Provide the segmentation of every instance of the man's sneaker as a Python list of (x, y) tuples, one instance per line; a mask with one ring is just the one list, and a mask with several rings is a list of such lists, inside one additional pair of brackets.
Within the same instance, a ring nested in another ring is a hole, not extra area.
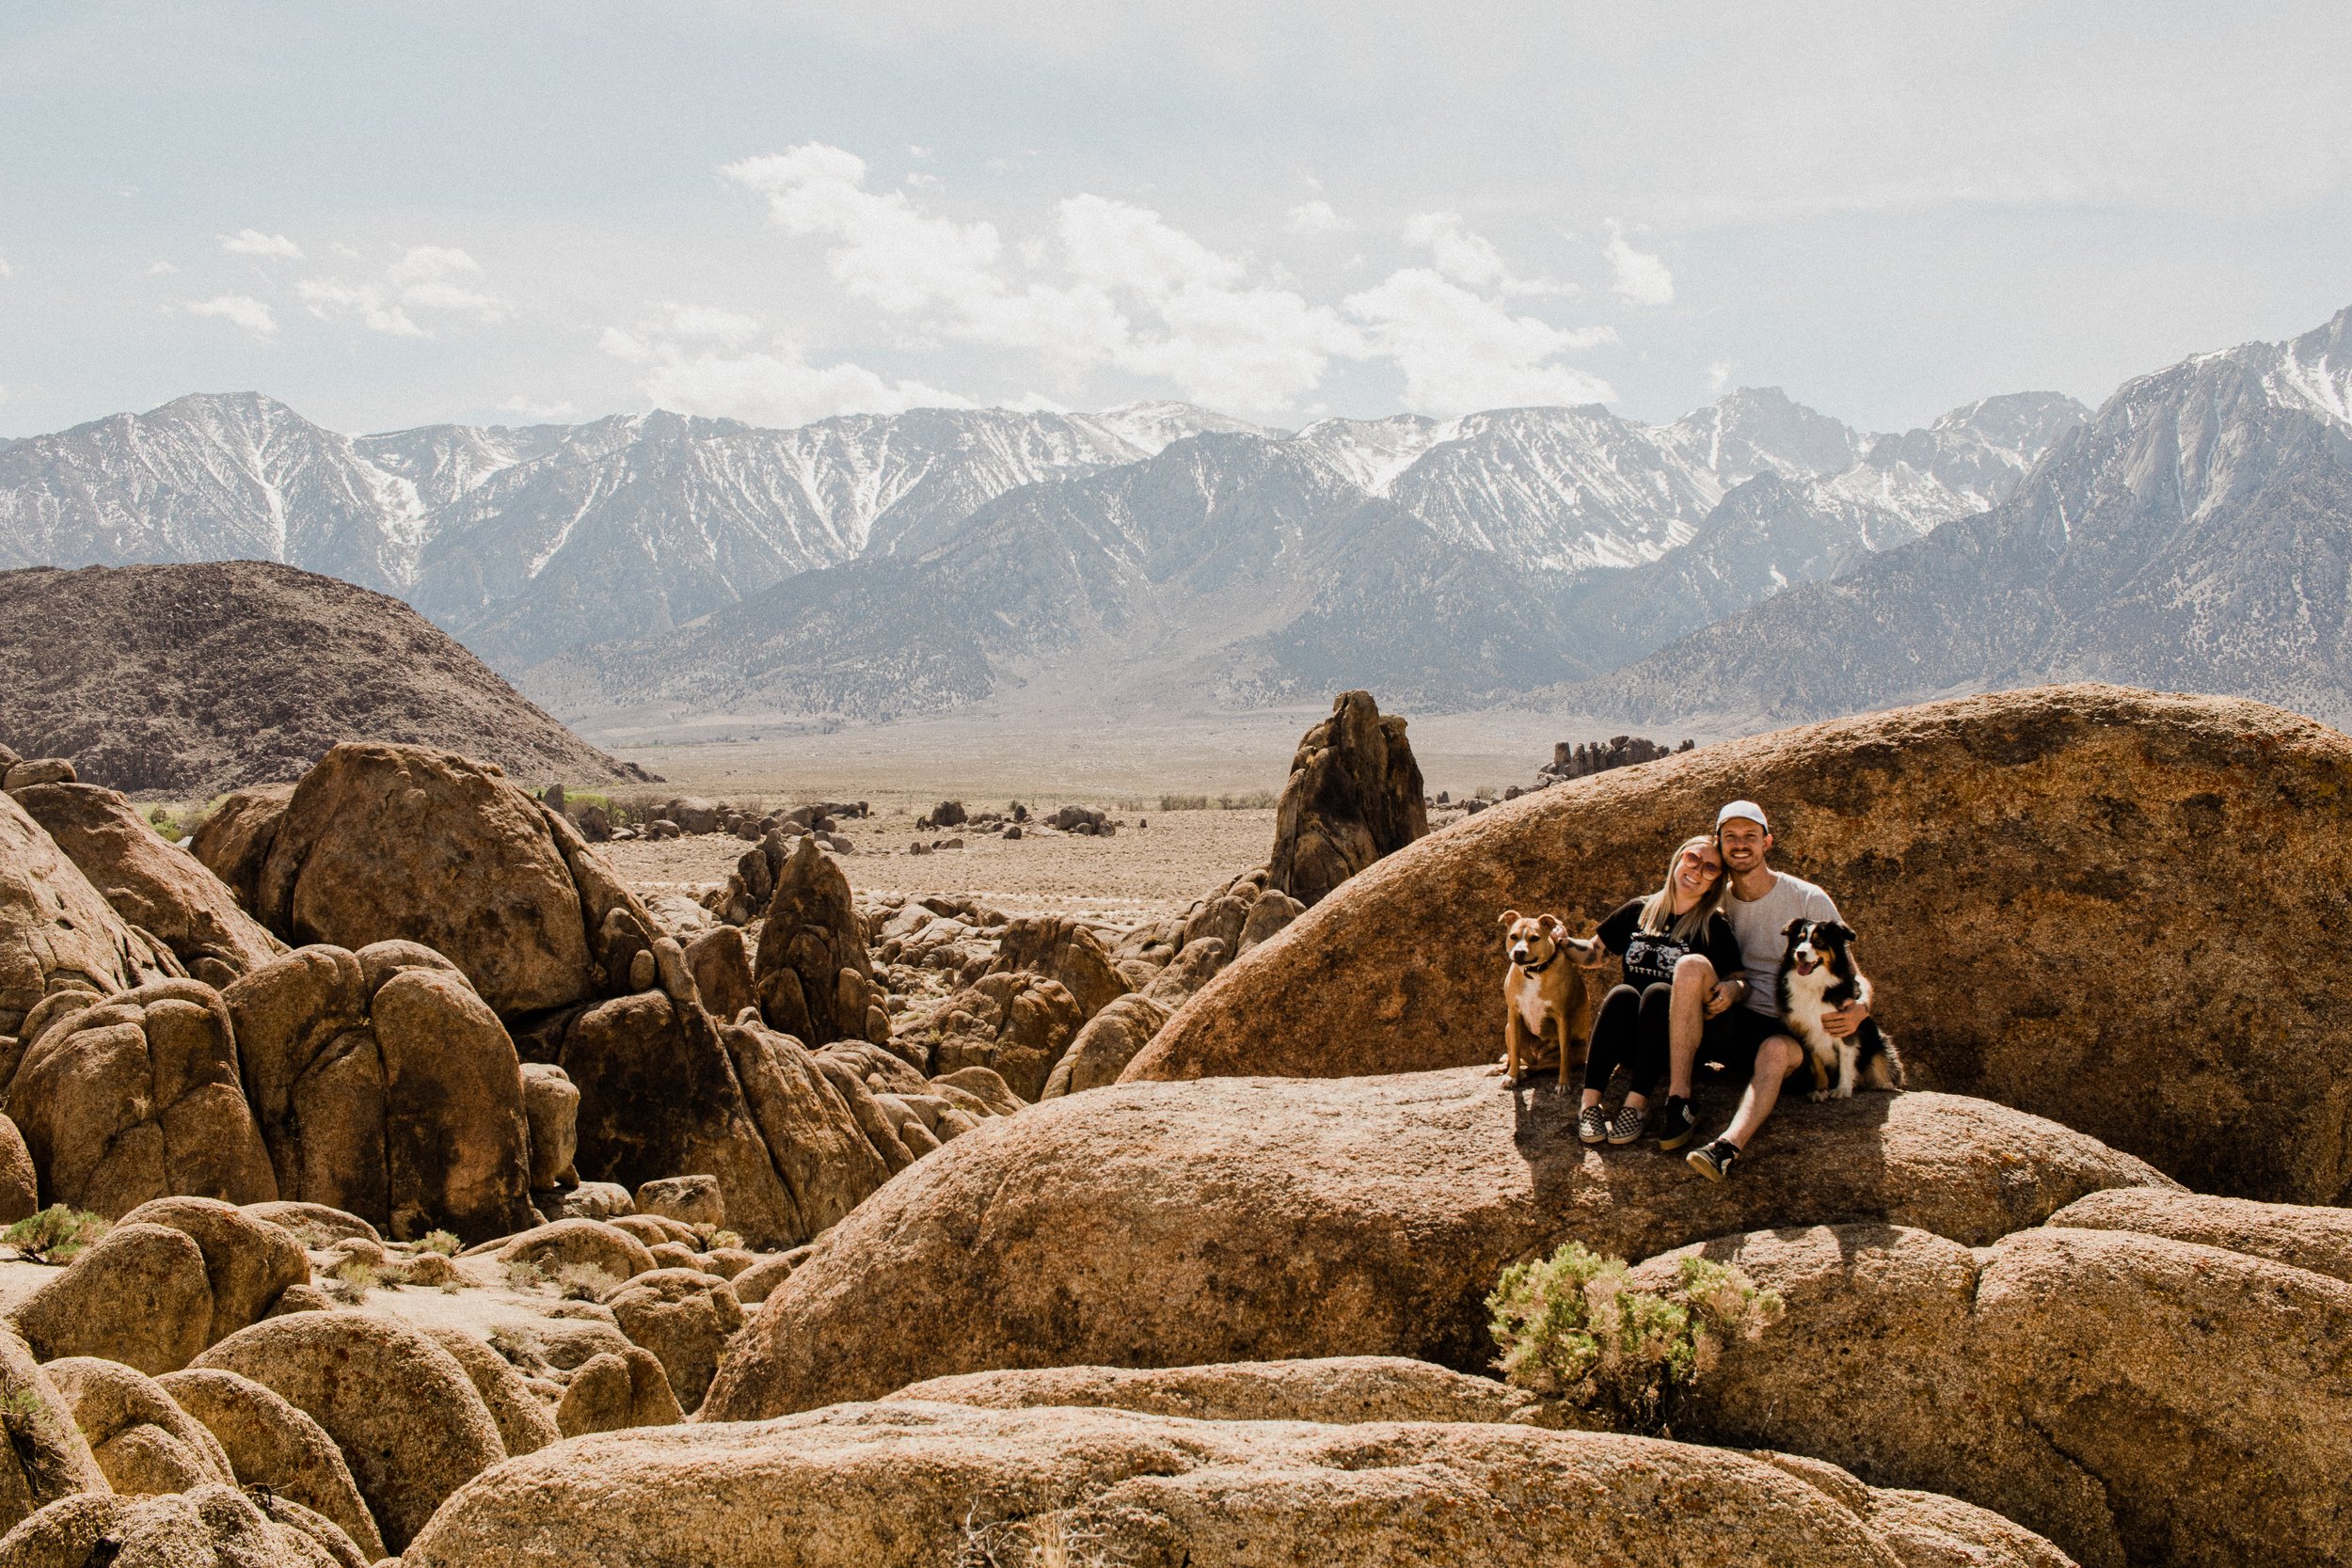
[(1613, 1146), (1622, 1146), (1633, 1143), (1641, 1137), (1646, 1122), (1646, 1109), (1628, 1106), (1621, 1108), (1608, 1125), (1608, 1142)]
[(1741, 1151), (1739, 1146), (1718, 1139), (1690, 1153), (1685, 1159), (1691, 1166), (1710, 1180), (1720, 1182), (1727, 1178)]
[(1670, 1152), (1679, 1148), (1691, 1142), (1697, 1129), (1698, 1119), (1692, 1102), (1680, 1097), (1669, 1097), (1662, 1113), (1659, 1145), (1662, 1150)]
[(1609, 1133), (1606, 1114), (1599, 1104), (1582, 1108), (1578, 1118), (1578, 1134), (1582, 1143), (1588, 1145), (1599, 1145)]

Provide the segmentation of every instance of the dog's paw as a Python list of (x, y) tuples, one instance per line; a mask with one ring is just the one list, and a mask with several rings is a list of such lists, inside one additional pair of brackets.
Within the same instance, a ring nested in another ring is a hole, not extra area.
[(1808, 1097), (1810, 1101), (1817, 1103), (1824, 1101), (1834, 1097), (1834, 1091), (1827, 1089), (1818, 1089), (1809, 1092)]
[(1842, 1100), (1851, 1099), (1854, 1092), (1853, 1085), (1840, 1085), (1828, 1092), (1828, 1097)]

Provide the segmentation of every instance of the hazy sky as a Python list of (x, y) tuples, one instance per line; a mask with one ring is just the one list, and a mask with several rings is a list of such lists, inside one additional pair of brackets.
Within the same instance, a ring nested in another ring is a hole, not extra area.
[(8, 2), (0, 8), (0, 435), (30, 435), (198, 390), (262, 389), (347, 432), (442, 420), (571, 420), (657, 405), (773, 423), (939, 402), (1078, 406), (1182, 397), (1268, 421), (1594, 400), (1645, 420), (1672, 418), (1729, 385), (1771, 385), (1867, 428), (1899, 429), (1996, 391), (2056, 387), (2096, 404), (2122, 378), (2199, 351), (2299, 332), (2352, 302), (2352, 7), (2169, 5), (1279, 5), (751, 4)]

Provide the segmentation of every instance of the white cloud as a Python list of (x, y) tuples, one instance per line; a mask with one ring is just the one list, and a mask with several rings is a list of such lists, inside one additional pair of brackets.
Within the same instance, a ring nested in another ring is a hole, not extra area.
[(1351, 230), (1356, 226), (1341, 214), (1326, 200), (1316, 198), (1291, 209), (1286, 219), (1285, 228), (1291, 234), (1311, 236), (1341, 233)]
[(311, 278), (299, 281), (296, 292), (314, 315), (325, 321), (356, 313), (368, 329), (397, 337), (424, 337), (424, 332), (382, 289), (373, 284), (351, 285), (326, 279)]
[(303, 252), (295, 243), (283, 234), (267, 234), (248, 227), (232, 235), (225, 234), (218, 236), (220, 248), (228, 254), (285, 261), (297, 261), (303, 259)]
[(1486, 407), (1609, 402), (1616, 396), (1606, 381), (1558, 360), (1558, 356), (1613, 339), (1608, 329), (1564, 330), (1530, 316), (1514, 316), (1502, 307), (1429, 268), (1406, 268), (1344, 301), (1348, 313), (1364, 323), (1375, 353), (1395, 361), (1406, 376), (1406, 405), (1427, 414), (1452, 415)]
[(1736, 367), (1733, 361), (1724, 359), (1711, 362), (1707, 369), (1708, 380), (1710, 397), (1720, 396), (1728, 386)]
[(896, 414), (916, 407), (970, 407), (970, 400), (920, 382), (890, 379), (857, 364), (812, 365), (799, 346), (779, 338), (760, 350), (748, 348), (761, 328), (755, 317), (713, 307), (665, 302), (657, 313), (627, 328), (607, 326), (598, 342), (603, 353), (647, 369), (641, 388), (656, 405), (690, 414), (734, 419), (759, 425), (788, 428), (836, 415), (857, 413)]
[(1567, 294), (1577, 292), (1573, 288), (1539, 279), (1519, 278), (1512, 274), (1496, 246), (1485, 237), (1467, 230), (1459, 214), (1433, 211), (1409, 217), (1403, 233), (1406, 244), (1429, 250), (1436, 272), (1456, 282), (1477, 288), (1492, 288), (1506, 295)]
[(426, 245), (410, 247), (386, 268), (380, 278), (358, 283), (325, 278), (303, 279), (296, 292), (314, 315), (326, 320), (356, 315), (368, 329), (397, 337), (429, 337), (409, 311), (436, 311), (471, 315), (485, 322), (498, 322), (514, 314), (511, 305), (476, 286), (483, 269), (466, 251), (453, 247)]
[(158, 277), (176, 275), (180, 269), (168, 261), (157, 260), (150, 264), (146, 269), (146, 276)]
[(895, 414), (917, 407), (971, 407), (969, 400), (914, 380), (892, 381), (864, 367), (847, 362), (817, 367), (793, 349), (730, 355), (705, 352), (686, 355), (664, 348), (643, 388), (658, 406), (691, 414), (730, 418), (771, 427), (792, 427), (836, 415), (858, 413)]
[(0, 256), (0, 279), (6, 279), (14, 276), (14, 269), (4, 256)]
[[(1424, 214), (1408, 225), (1407, 239), (1431, 252), (1436, 266), (1407, 268), (1346, 301), (1346, 311), (1311, 300), (1283, 271), (1219, 251), (1136, 203), (1080, 193), (1057, 203), (1049, 232), (1009, 241), (993, 222), (959, 220), (924, 210), (906, 189), (867, 190), (866, 162), (840, 148), (810, 144), (723, 166), (723, 176), (765, 198), (771, 221), (786, 233), (821, 243), (827, 270), (848, 294), (899, 325), (902, 342), (953, 342), (1033, 353), (1066, 382), (1104, 369), (1168, 381), (1192, 400), (1255, 414), (1289, 410), (1319, 386), (1334, 360), (1393, 361), (1406, 375), (1408, 401), (1434, 411), (1459, 411), (1471, 387), (1487, 388), (1487, 403), (1586, 402), (1612, 396), (1604, 382), (1558, 361), (1561, 355), (1606, 339), (1510, 312), (1497, 296), (1567, 293), (1556, 284), (1516, 277), (1493, 244), (1465, 229), (1457, 214)], [(795, 355), (758, 369), (767, 381), (791, 388), (784, 402), (803, 407), (818, 394), (851, 390), (866, 404), (901, 395), (895, 385), (850, 366), (818, 372)], [(607, 351), (649, 366), (689, 361), (672, 323), (608, 331)], [(1324, 226), (1343, 221), (1325, 202), (1299, 208)]]
[(576, 404), (567, 400), (549, 402), (536, 401), (517, 393), (502, 401), (498, 406), (501, 412), (514, 413), (537, 422), (543, 422), (566, 419), (576, 413)]
[(246, 295), (224, 294), (209, 300), (186, 302), (182, 308), (189, 313), (226, 320), (265, 341), (275, 339), (278, 329), (272, 310), (267, 304)]
[(1657, 307), (1672, 303), (1674, 296), (1674, 278), (1660, 257), (1638, 250), (1626, 241), (1621, 225), (1613, 218), (1609, 221), (1610, 238), (1606, 250), (1613, 271), (1613, 292), (1631, 306)]

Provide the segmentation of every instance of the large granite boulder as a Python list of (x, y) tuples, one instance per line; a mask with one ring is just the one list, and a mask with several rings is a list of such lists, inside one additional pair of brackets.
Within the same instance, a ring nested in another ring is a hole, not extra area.
[(243, 909), (255, 909), (261, 873), (295, 785), (282, 783), (233, 791), (215, 803), (190, 837), (188, 849), (233, 893)]
[(1499, 1058), (1502, 1040), (1495, 917), (1504, 908), (1555, 911), (1579, 931), (1657, 879), (1673, 847), (1735, 797), (1758, 800), (1774, 819), (1774, 864), (1822, 884), (1839, 902), (1915, 1085), (1981, 1096), (2056, 1119), (2142, 1157), (2196, 1189), (2278, 1201), (2335, 1204), (2352, 1197), (2352, 1148), (2338, 1085), (2352, 1081), (2352, 1017), (2312, 959), (2352, 927), (2352, 837), (2342, 831), (2352, 739), (2304, 718), (2253, 703), (2074, 684), (1925, 705), (1732, 741), (1551, 787), (1482, 814), (1381, 863), (1203, 989), (1126, 1070), (1130, 1080), (1252, 1072), (1309, 1076), (1401, 1071)]
[[(1738, 1266), (1784, 1297), (1786, 1312), (1756, 1340), (1733, 1342), (1672, 1416), (1677, 1434), (1700, 1441), (1786, 1449), (1842, 1465), (1868, 1483), (1944, 1492), (1991, 1509), (2050, 1538), (2088, 1568), (2215, 1568), (2249, 1562), (2313, 1566), (2343, 1561), (2344, 1519), (2352, 1516), (2352, 1401), (2344, 1394), (2345, 1345), (2352, 1340), (2352, 1284), (2232, 1251), (2140, 1234), (2051, 1227), (2011, 1233), (1982, 1251), (1910, 1228), (1850, 1226), (1779, 1229), (1708, 1242), (1693, 1251)], [(1682, 1258), (1669, 1254), (1633, 1270), (1635, 1287), (1668, 1284)]]
[(755, 959), (754, 976), (759, 1006), (769, 1024), (809, 1044), (821, 1045), (844, 1038), (888, 1041), (889, 1033), (863, 930), (846, 877), (811, 835), (803, 837), (778, 872)]
[(150, 1377), (123, 1364), (92, 1357), (68, 1357), (49, 1362), (42, 1370), (68, 1406), (113, 1491), (125, 1495), (154, 1495), (185, 1491), (202, 1484), (233, 1484), (234, 1478), (224, 1450), (209, 1431), (182, 1408)]
[[(1316, 1562), (1376, 1565), (1705, 1562), (1731, 1567), (1884, 1568), (1902, 1561), (1872, 1513), (1769, 1460), (1638, 1437), (1461, 1422), (1327, 1426), (1295, 1422), (1198, 1421), (1115, 1409), (987, 1409), (910, 1402), (847, 1406), (758, 1425), (699, 1424), (583, 1437), (499, 1467), (454, 1496), (403, 1556), (405, 1567), (620, 1568), (659, 1560), (733, 1568), (788, 1561), (805, 1568), (915, 1568), (954, 1561), (1106, 1562), (1163, 1568)], [(2024, 1533), (1958, 1507), (1945, 1513), (1953, 1561), (2024, 1568), (2054, 1561), (2002, 1551)]]
[(1169, 1008), (1147, 996), (1132, 992), (1115, 999), (1081, 1028), (1053, 1068), (1039, 1098), (1049, 1099), (1115, 1084), (1129, 1063), (1148, 1045), (1171, 1016)]
[(579, 1092), (576, 1164), (583, 1178), (629, 1187), (681, 1174), (708, 1174), (717, 1180), (730, 1226), (756, 1247), (790, 1247), (811, 1239), (889, 1178), (890, 1170), (850, 1107), (799, 1040), (749, 1020), (722, 1025), (704, 1006), (682, 948), (667, 937), (657, 939), (649, 959), (660, 987), (554, 1016), (530, 1033), (522, 1044), (534, 1058), (562, 1068)]
[(11, 1530), (26, 1516), (56, 1500), (83, 1493), (105, 1494), (109, 1486), (62, 1395), (35, 1362), (33, 1354), (14, 1332), (0, 1326), (0, 1428), (8, 1440), (0, 1445), (0, 1531)]
[(888, 1402), (925, 1402), (1003, 1409), (1069, 1406), (1117, 1408), (1204, 1420), (1282, 1420), (1348, 1425), (1380, 1421), (1509, 1422), (1543, 1424), (1540, 1398), (1502, 1382), (1402, 1356), (1346, 1356), (1157, 1369), (1079, 1367), (977, 1372), (926, 1380), (888, 1395)]
[[(486, 765), (421, 746), (348, 742), (335, 747), (296, 784), (257, 878), (254, 911), (285, 941), (358, 949), (387, 940), (411, 941), (446, 956), (501, 1017), (537, 1012), (630, 988), (627, 960), (655, 928), (651, 917), (570, 825)], [(616, 953), (608, 923), (617, 915), (636, 945)]]
[(1679, 1158), (1640, 1145), (1600, 1153), (1576, 1141), (1573, 1100), (1511, 1090), (1483, 1068), (1379, 1078), (1123, 1085), (1058, 1099), (985, 1124), (915, 1164), (856, 1210), (769, 1297), (710, 1390), (705, 1419), (750, 1419), (882, 1394), (928, 1376), (1000, 1368), (1094, 1365), (1146, 1367), (1349, 1354), (1400, 1354), (1480, 1370), (1493, 1356), (1483, 1302), (1504, 1265), (1571, 1239), (1627, 1259), (1760, 1225), (1877, 1218), (1985, 1244), (2104, 1186), (2170, 1183), (2141, 1162), (2042, 1119), (1981, 1101), (1927, 1093), (1789, 1105), (1732, 1183), (1700, 1182)]
[(239, 1374), (218, 1370), (183, 1370), (156, 1379), (158, 1386), (183, 1410), (202, 1423), (219, 1444), (239, 1485), (259, 1489), (304, 1506), (335, 1522), (373, 1562), (386, 1556), (380, 1535), (339, 1448), (311, 1418), (265, 1386)]
[(311, 1310), (254, 1324), (211, 1348), (195, 1364), (198, 1369), (231, 1371), (267, 1387), (312, 1418), (339, 1447), (389, 1548), (399, 1553), (451, 1492), (506, 1457), (497, 1425), (460, 1364), (431, 1338), (399, 1322), (369, 1313)]
[(1011, 919), (999, 939), (997, 957), (990, 966), (993, 973), (1025, 971), (1059, 984), (1073, 999), (1084, 1020), (1090, 1020), (1115, 1000), (1132, 990), (1114, 966), (1109, 953), (1090, 928), (1067, 915), (1047, 914)]
[(224, 994), (239, 1045), (245, 1089), (276, 1174), (277, 1197), (341, 1209), (402, 1241), (447, 1227), (469, 1243), (529, 1227), (530, 1151), (520, 1062), (501, 1020), (447, 958), (411, 942), (386, 942), (355, 952), (324, 944), (297, 949), (234, 983)]
[[(18, 1038), (28, 1016), (50, 994), (73, 990), (107, 994), (182, 974), (182, 966), (161, 944), (131, 927), (49, 835), (13, 798), (0, 793), (0, 1038)], [(0, 1059), (0, 1068), (13, 1071), (13, 1064)]]
[(121, 1497), (110, 1493), (75, 1495), (48, 1505), (0, 1541), (0, 1562), (10, 1568), (91, 1568), (97, 1564), (151, 1565), (164, 1568), (348, 1568), (355, 1560), (349, 1540), (313, 1534), (298, 1507), (265, 1497), (250, 1497), (230, 1485), (214, 1482), (163, 1496)]
[(912, 1043), (927, 1052), (932, 1072), (944, 1075), (973, 1067), (992, 1069), (1025, 1102), (1041, 1099), (1047, 1080), (1085, 1022), (1084, 1010), (1059, 982), (1023, 971), (991, 974), (939, 1005), (925, 1026), (899, 1035), (900, 1046)]
[(280, 1196), (266, 1150), (245, 1099), (230, 1010), (220, 992), (193, 979), (161, 980), (103, 999), (72, 995), (49, 1009), (40, 1034), (26, 1041), (7, 1099), (50, 1200), (116, 1217), (152, 1198), (187, 1194), (242, 1205)]
[[(1369, 691), (1346, 691), (1334, 700), (1332, 713), (1303, 736), (1278, 806), (1276, 833), (1266, 884), (1311, 907), (1320, 902), (1343, 881), (1428, 833), (1423, 781), (1406, 736), (1406, 720), (1381, 716)], [(1232, 952), (1239, 935), (1238, 922), (1227, 947)]]
[(2047, 1223), (2053, 1227), (2135, 1232), (2224, 1248), (2352, 1282), (2352, 1209), (2272, 1204), (2164, 1189), (2114, 1189), (2087, 1196), (2054, 1214)]
[(215, 987), (223, 986), (283, 952), (283, 946), (241, 907), (231, 890), (191, 855), (166, 843), (120, 794), (87, 784), (42, 784), (15, 792), (16, 799), (125, 920), (168, 946), (189, 975)]

